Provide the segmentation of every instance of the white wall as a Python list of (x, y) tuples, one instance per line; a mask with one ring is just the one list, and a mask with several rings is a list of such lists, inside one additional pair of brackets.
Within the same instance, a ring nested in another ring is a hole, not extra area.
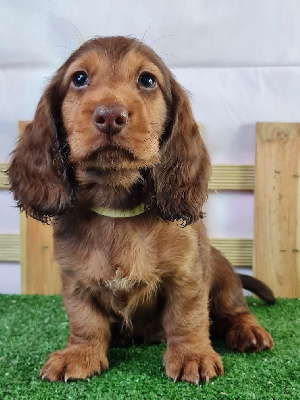
[[(7, 162), (16, 140), (18, 120), (30, 120), (47, 80), (75, 48), (84, 40), (97, 35), (132, 35), (154, 48), (176, 75), (179, 82), (189, 90), (196, 119), (205, 125), (204, 136), (214, 163), (253, 164), (255, 147), (255, 121), (300, 122), (300, 0), (187, 0), (183, 1), (169, 0), (82, 0), (0, 0), (0, 133), (1, 137), (0, 162)], [(207, 223), (209, 235), (213, 237), (240, 237), (251, 238), (253, 234), (253, 196), (249, 194), (237, 194), (223, 193), (211, 195), (207, 207)], [(19, 232), (18, 215), (11, 195), (4, 191), (0, 191), (0, 233), (15, 233)], [(20, 270), (17, 264), (0, 264), (0, 292), (20, 292)]]

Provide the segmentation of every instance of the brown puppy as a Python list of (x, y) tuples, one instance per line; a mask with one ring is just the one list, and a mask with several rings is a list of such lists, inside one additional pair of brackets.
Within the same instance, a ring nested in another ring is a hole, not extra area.
[(209, 156), (200, 135), (186, 94), (159, 57), (149, 48), (137, 40), (120, 37), (89, 40), (75, 51), (54, 76), (39, 102), (33, 122), (27, 128), (16, 148), (9, 171), (12, 189), (19, 206), (36, 219), (46, 221), (51, 217), (61, 217), (53, 219), (55, 254), (60, 265), (64, 303), (70, 320), (71, 332), (66, 349), (52, 353), (41, 371), (42, 377), (52, 381), (85, 378), (95, 373), (108, 369), (107, 350), (110, 344), (120, 345), (127, 339), (139, 338), (146, 342), (168, 341), (164, 358), (167, 375), (172, 379), (198, 383), (223, 373), (221, 358), (212, 348), (209, 335), (209, 310), (214, 321), (215, 331), (226, 338), (228, 346), (239, 351), (260, 351), (273, 347), (272, 338), (258, 323), (247, 307), (242, 294), (241, 282), (225, 258), (215, 249), (210, 246), (202, 220), (202, 207), (207, 197), (207, 185), (210, 174)]

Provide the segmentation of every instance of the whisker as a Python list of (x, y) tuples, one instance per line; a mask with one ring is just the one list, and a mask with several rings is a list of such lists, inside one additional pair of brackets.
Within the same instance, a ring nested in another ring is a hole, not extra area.
[(79, 44), (83, 44), (85, 41), (85, 40), (83, 36), (77, 27), (72, 23), (68, 20), (68, 23), (74, 28), (76, 35), (77, 33), (77, 38), (81, 40), (80, 41), (81, 43)]
[(158, 41), (165, 38), (170, 37), (175, 37), (175, 35), (167, 35), (160, 37), (152, 42), (150, 45), (151, 46)]
[(154, 19), (146, 29), (145, 33), (144, 33), (142, 38), (141, 41), (141, 42), (145, 43), (144, 40), (145, 37), (148, 31), (154, 22)]

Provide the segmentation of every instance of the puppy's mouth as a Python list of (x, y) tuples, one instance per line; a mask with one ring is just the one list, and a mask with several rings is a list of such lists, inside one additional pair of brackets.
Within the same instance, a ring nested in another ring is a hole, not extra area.
[(87, 168), (91, 170), (104, 169), (114, 169), (125, 168), (129, 164), (131, 165), (137, 161), (137, 159), (133, 152), (123, 147), (116, 145), (107, 145), (107, 146), (90, 151), (83, 160)]

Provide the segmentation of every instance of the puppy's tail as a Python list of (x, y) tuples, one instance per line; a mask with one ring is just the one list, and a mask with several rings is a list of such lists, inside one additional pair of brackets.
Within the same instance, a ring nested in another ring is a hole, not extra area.
[(271, 305), (275, 304), (276, 301), (272, 291), (266, 284), (259, 280), (251, 276), (240, 274), (238, 274), (239, 277), (241, 281), (243, 288), (252, 292), (262, 299), (266, 304)]

